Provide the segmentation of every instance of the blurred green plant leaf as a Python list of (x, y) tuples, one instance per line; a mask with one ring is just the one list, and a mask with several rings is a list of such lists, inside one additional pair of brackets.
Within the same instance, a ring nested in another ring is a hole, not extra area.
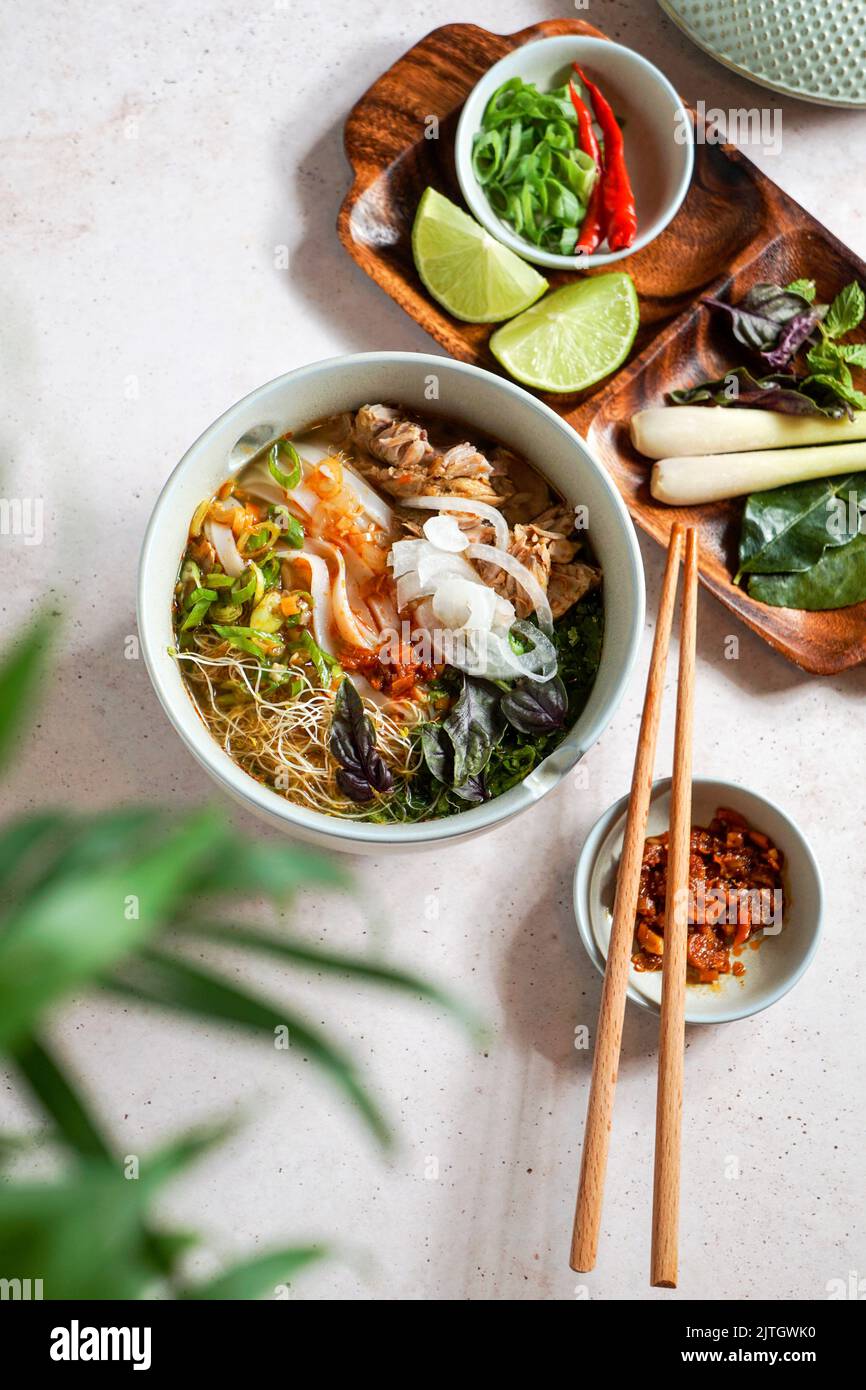
[[(56, 1183), (17, 1183), (0, 1185), (0, 1278), (42, 1280), (45, 1299), (119, 1299), (144, 1297), (164, 1276), (153, 1245), (154, 1238), (146, 1229), (143, 1216), (156, 1191), (185, 1168), (221, 1137), (223, 1131), (210, 1131), (187, 1135), (152, 1157), (142, 1159), (138, 1178), (124, 1178), (119, 1162), (114, 1166), (100, 1160), (86, 1160), (65, 1179)], [(162, 1252), (180, 1249), (186, 1237), (166, 1236)]]
[(352, 1058), (330, 1043), (326, 1036), (305, 1022), (283, 1005), (261, 999), (216, 976), (177, 958), (153, 949), (142, 951), (102, 981), (108, 989), (145, 1003), (156, 1004), (209, 1020), (238, 1024), (266, 1036), (273, 1046), (277, 1027), (287, 1028), (291, 1053), (315, 1062), (358, 1108), (371, 1131), (384, 1147), (392, 1144), (391, 1132), (381, 1112), (361, 1081)]
[[(440, 1005), (471, 1023), (468, 1012), (442, 992), (409, 974), (363, 958), (336, 954), (251, 928), (186, 922), (207, 903), (238, 899), (243, 906), (264, 898), (283, 905), (298, 889), (314, 884), (337, 890), (351, 887), (349, 875), (333, 860), (296, 845), (280, 845), (242, 836), (212, 812), (179, 818), (154, 808), (123, 807), (90, 817), (52, 809), (17, 819), (0, 831), (0, 1046), (74, 1160), (67, 1176), (56, 1182), (20, 1182), (12, 1177), (0, 1186), (0, 1278), (42, 1280), (45, 1298), (118, 1299), (170, 1294), (189, 1299), (254, 1299), (286, 1282), (326, 1252), (316, 1245), (268, 1251), (197, 1286), (178, 1278), (178, 1261), (199, 1239), (188, 1231), (153, 1229), (146, 1212), (155, 1195), (218, 1140), (224, 1131), (198, 1132), (141, 1161), (138, 1177), (124, 1171), (80, 1090), (37, 1030), (46, 1008), (93, 982), (129, 1000), (173, 1009), (190, 1017), (243, 1026), (275, 1043), (277, 1027), (286, 1029), (290, 1051), (320, 1068), (358, 1108), (375, 1138), (386, 1147), (392, 1140), (386, 1121), (350, 1058), (321, 1032), (284, 1008), (149, 944), (169, 928), (242, 950), (266, 953), (298, 966), (389, 986)], [(0, 765), (7, 759), (40, 680), (53, 625), (45, 618), (0, 664)], [(43, 1143), (42, 1131), (35, 1135), (0, 1136), (0, 1158)]]
[(265, 896), (282, 902), (298, 889), (317, 884), (327, 887), (346, 889), (351, 886), (350, 876), (333, 860), (303, 846), (293, 844), (273, 845), (263, 841), (243, 838), (227, 831), (223, 850), (191, 886), (191, 896), (200, 899), (202, 895), (215, 894), (225, 897), (234, 894)]
[(7, 919), (14, 909), (16, 901), (29, 886), (44, 875), (46, 860), (54, 855), (62, 833), (70, 824), (69, 818), (61, 813), (39, 813), (14, 821), (0, 831), (0, 886), (3, 912)]
[[(45, 860), (43, 884), (48, 884), (60, 878), (102, 869), (109, 862), (124, 862), (160, 848), (169, 840), (178, 825), (160, 809), (121, 806), (102, 813), (80, 818), (56, 846), (54, 855)], [(212, 848), (218, 844), (219, 823), (213, 816)]]
[(31, 630), (0, 663), (0, 768), (5, 765), (17, 732), (31, 708), (46, 656), (52, 625), (46, 617), (37, 622)]
[(474, 1030), (480, 1029), (480, 1021), (459, 1000), (410, 973), (379, 964), (362, 957), (350, 956), (328, 951), (297, 941), (246, 927), (204, 923), (194, 920), (183, 923), (183, 934), (199, 936), (220, 945), (239, 947), (262, 952), (314, 970), (337, 974), (396, 989), (440, 1006)]
[(288, 1283), (311, 1264), (320, 1260), (329, 1253), (324, 1247), (308, 1246), (271, 1251), (227, 1270), (209, 1282), (187, 1288), (181, 1292), (181, 1297), (190, 1300), (253, 1300), (274, 1292), (277, 1286)]
[(210, 812), (181, 821), (170, 839), (121, 865), (81, 871), (53, 882), (27, 902), (0, 938), (0, 1047), (7, 1047), (29, 1029), (44, 1007), (93, 977), (131, 951), (162, 924), (184, 892), (189, 875), (210, 853), (222, 829)]
[(81, 1096), (69, 1082), (54, 1058), (36, 1037), (28, 1037), (19, 1042), (14, 1054), (14, 1062), (33, 1094), (53, 1120), (59, 1135), (77, 1155), (87, 1158), (97, 1158), (109, 1163), (113, 1161), (110, 1148), (87, 1109)]

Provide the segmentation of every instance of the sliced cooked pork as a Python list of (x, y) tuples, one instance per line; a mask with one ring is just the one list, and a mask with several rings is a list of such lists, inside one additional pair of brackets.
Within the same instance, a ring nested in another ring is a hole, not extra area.
[(442, 452), (436, 450), (429, 440), (426, 429), (403, 416), (393, 408), (381, 405), (367, 405), (357, 412), (353, 427), (353, 438), (370, 457), (369, 463), (359, 459), (358, 464), (366, 477), (397, 499), (416, 496), (460, 496), (499, 505), (511, 494), (512, 487), (506, 473), (488, 460), (475, 446), (467, 442), (459, 443)]

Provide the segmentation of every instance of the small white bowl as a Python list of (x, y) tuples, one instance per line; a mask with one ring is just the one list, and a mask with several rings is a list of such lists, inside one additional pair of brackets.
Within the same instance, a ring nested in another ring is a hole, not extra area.
[[(758, 950), (746, 948), (740, 958), (747, 969), (742, 977), (724, 976), (714, 985), (688, 985), (686, 996), (686, 1023), (713, 1024), (728, 1022), (754, 1015), (781, 999), (801, 978), (815, 955), (822, 931), (823, 888), (820, 870), (806, 837), (794, 821), (773, 802), (755, 792), (728, 782), (699, 779), (693, 783), (692, 824), (707, 825), (718, 807), (729, 807), (745, 816), (751, 827), (766, 833), (784, 854), (783, 881), (784, 911), (782, 931), (774, 935), (765, 932)], [(574, 876), (574, 908), (581, 941), (599, 972), (604, 973), (610, 934), (617, 869), (621, 853), (628, 796), (624, 796), (598, 820), (583, 845)], [(662, 974), (630, 970), (628, 998), (645, 1009), (659, 1013)], [(670, 778), (654, 782), (646, 834), (660, 834), (669, 828)]]
[[(550, 408), (519, 387), (482, 369), (440, 356), (417, 353), (373, 352), (315, 362), (259, 387), (211, 424), (182, 458), (160, 493), (144, 540), (139, 573), (138, 620), (146, 666), (166, 713), (190, 751), (227, 792), (274, 825), (302, 839), (330, 848), (371, 853), (435, 845), (476, 835), (527, 809), (560, 782), (609, 724), (632, 670), (645, 618), (643, 569), (633, 525), (617, 489), (584, 440)], [(375, 824), (332, 817), (297, 805), (245, 773), (213, 738), (198, 715), (172, 656), (172, 595), (191, 517), (197, 505), (261, 448), (287, 430), (300, 430), (323, 417), (377, 401), (399, 402), (423, 412), (449, 415), (480, 433), (497, 438), (534, 460), (569, 503), (588, 506), (589, 536), (605, 576), (605, 629), (599, 673), (585, 709), (562, 743), (525, 780), (502, 795), (460, 814), (418, 824)]]
[[(543, 39), (517, 48), (500, 60), (479, 80), (467, 99), (458, 124), (455, 146), (456, 169), (461, 191), (473, 215), (491, 234), (526, 260), (553, 269), (581, 269), (614, 263), (641, 250), (662, 232), (680, 208), (691, 181), (694, 161), (692, 126), (687, 110), (670, 82), (653, 64), (633, 50), (605, 39), (565, 35)], [(520, 237), (494, 213), (472, 167), (473, 137), (480, 128), (484, 111), (495, 90), (509, 78), (519, 77), (546, 92), (567, 82), (573, 60), (580, 62), (608, 99), (623, 128), (626, 161), (635, 195), (638, 223), (637, 236), (631, 248), (576, 258), (540, 249)]]

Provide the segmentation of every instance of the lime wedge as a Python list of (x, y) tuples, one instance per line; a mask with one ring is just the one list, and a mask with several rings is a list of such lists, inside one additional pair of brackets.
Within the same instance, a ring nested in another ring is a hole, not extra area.
[(624, 273), (610, 273), (578, 281), (560, 288), (491, 335), (490, 348), (496, 358), (515, 380), (544, 391), (563, 393), (577, 392), (599, 381), (622, 364), (633, 345), (639, 322), (638, 297), (631, 277)]
[(535, 302), (547, 287), (547, 281), (527, 263), (493, 237), (472, 218), (434, 189), (429, 186), (419, 202), (412, 231), (413, 256), (420, 278), (431, 295), (453, 316), (467, 322), (498, 322), (518, 314)]

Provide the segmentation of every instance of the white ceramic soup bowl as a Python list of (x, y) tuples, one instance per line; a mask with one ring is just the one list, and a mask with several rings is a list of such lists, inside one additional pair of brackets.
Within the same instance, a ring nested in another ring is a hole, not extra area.
[(602, 38), (565, 35), (542, 39), (517, 48), (500, 60), (480, 79), (465, 102), (455, 139), (455, 164), (460, 188), (471, 212), (490, 234), (527, 260), (552, 269), (576, 269), (576, 258), (538, 248), (514, 232), (493, 210), (472, 168), (472, 142), (491, 96), (505, 81), (517, 77), (534, 84), (543, 94), (569, 81), (572, 62), (578, 61), (607, 98), (622, 124), (626, 163), (634, 192), (638, 225), (634, 245), (618, 252), (602, 251), (581, 258), (579, 267), (604, 266), (634, 254), (655, 239), (672, 220), (686, 196), (693, 172), (694, 156), (691, 120), (675, 89), (661, 71), (636, 51)]
[[(608, 725), (624, 691), (631, 672), (644, 619), (644, 576), (633, 526), (615, 486), (582, 439), (548, 407), (517, 386), (474, 366), (427, 354), (375, 352), (330, 359), (304, 367), (267, 383), (234, 405), (202, 434), (180, 461), (160, 494), (145, 536), (139, 571), (138, 613), (141, 642), (149, 674), (166, 713), (189, 750), (224, 789), (249, 809), (296, 837), (334, 849), (375, 852), (428, 846), (476, 835), (527, 809), (561, 781)], [(460, 814), (421, 824), (383, 825), (344, 820), (298, 806), (243, 772), (214, 740), (197, 713), (172, 655), (172, 595), (192, 515), (198, 504), (267, 443), (287, 430), (298, 432), (324, 416), (380, 401), (401, 403), (425, 413), (446, 415), (527, 455), (570, 503), (588, 507), (588, 535), (604, 573), (605, 631), (598, 678), (583, 714), (562, 743), (526, 780), (503, 795)]]

